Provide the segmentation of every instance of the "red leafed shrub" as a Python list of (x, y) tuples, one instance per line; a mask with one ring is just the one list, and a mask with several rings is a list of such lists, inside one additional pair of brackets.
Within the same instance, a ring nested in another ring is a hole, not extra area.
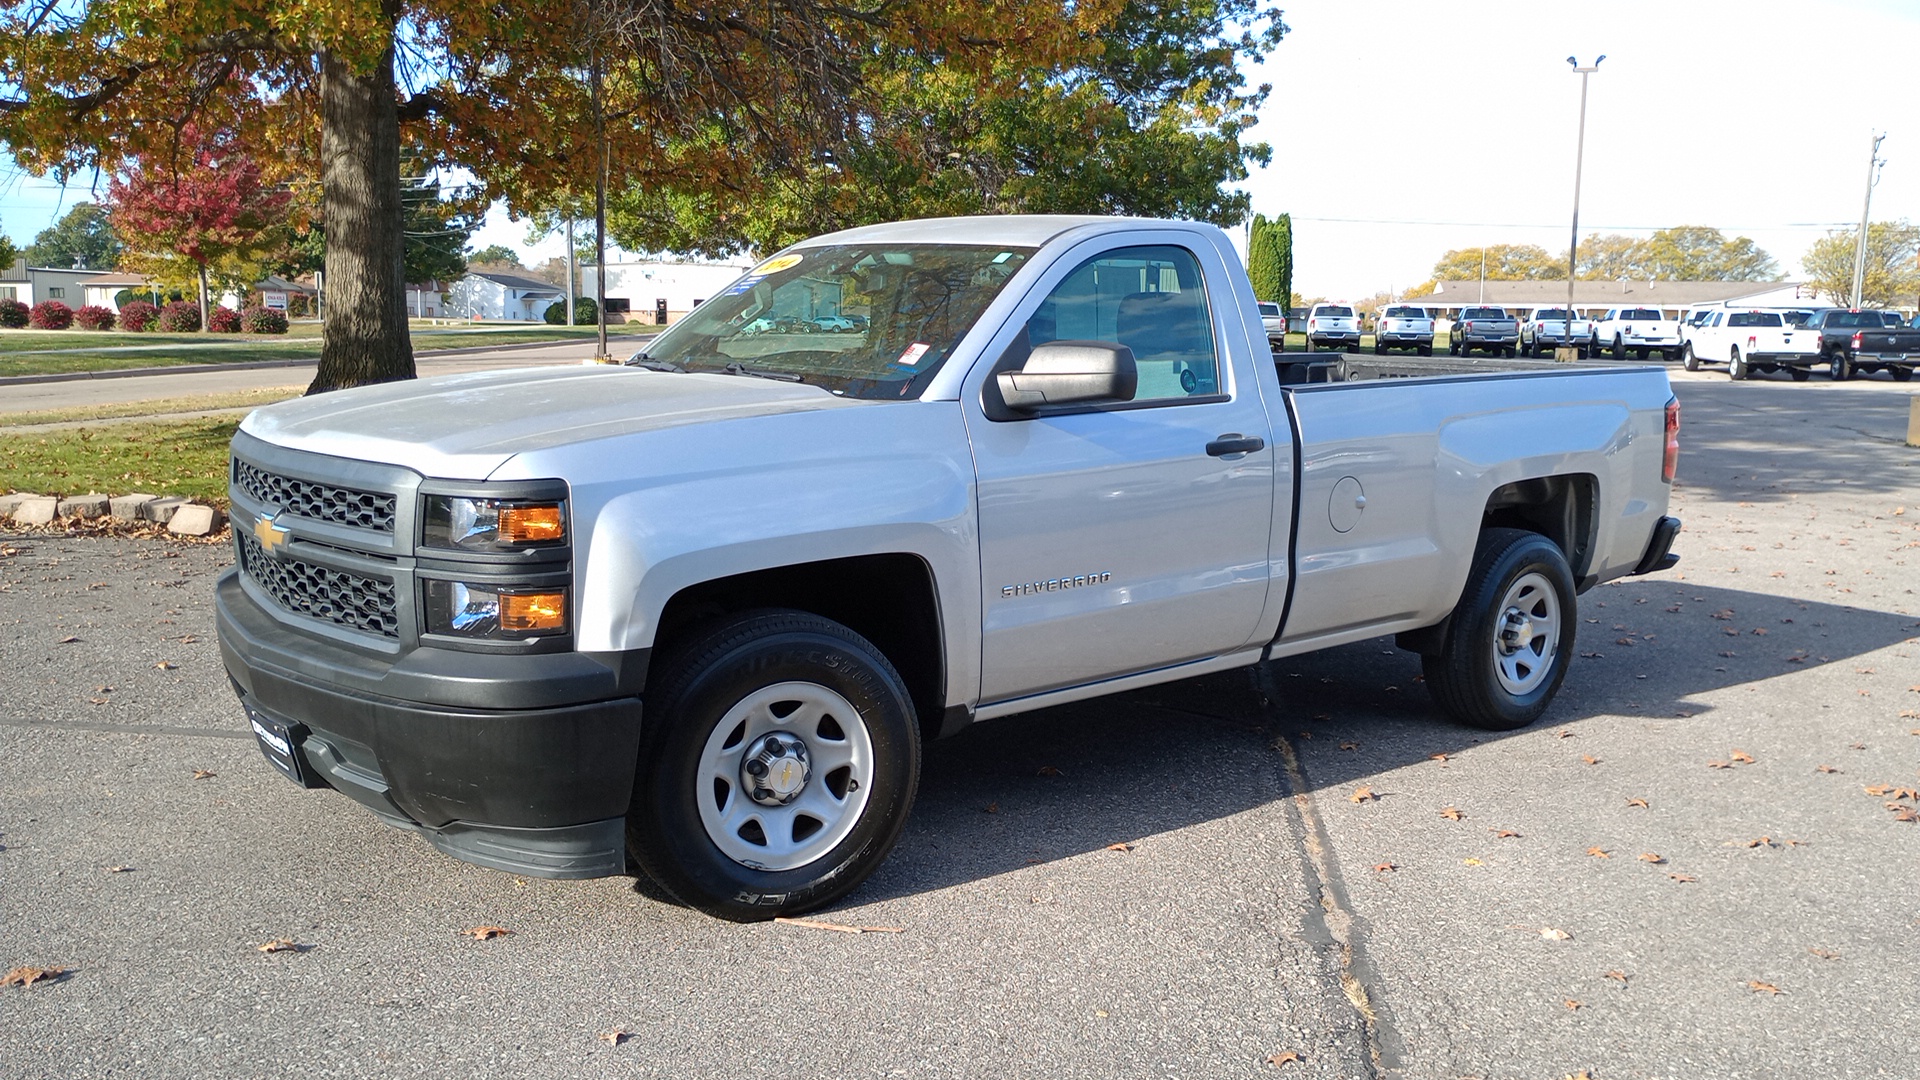
[(84, 330), (101, 331), (114, 329), (117, 319), (112, 309), (97, 305), (86, 305), (74, 311), (74, 323)]
[(28, 306), (16, 299), (8, 297), (0, 299), (0, 326), (9, 329), (21, 329), (27, 327), (30, 317)]
[(201, 329), (200, 313), (196, 304), (183, 301), (176, 301), (168, 304), (160, 310), (158, 320), (159, 328), (164, 331), (178, 333), (195, 332)]
[(47, 300), (33, 306), (30, 312), (30, 325), (36, 329), (51, 330), (63, 330), (69, 328), (73, 321), (73, 310), (61, 300)]
[(239, 333), (242, 325), (242, 316), (240, 312), (223, 306), (215, 306), (209, 313), (208, 328), (211, 332), (224, 333)]
[(118, 318), (121, 328), (130, 332), (143, 332), (156, 320), (158, 310), (151, 302), (135, 300), (121, 305)]
[(284, 334), (288, 332), (289, 325), (286, 316), (280, 311), (256, 305), (247, 307), (240, 315), (242, 324), (248, 333), (259, 334)]

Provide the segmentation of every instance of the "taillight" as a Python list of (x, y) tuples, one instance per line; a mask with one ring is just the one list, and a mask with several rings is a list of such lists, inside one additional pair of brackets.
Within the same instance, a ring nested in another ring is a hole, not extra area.
[(1664, 482), (1673, 483), (1676, 473), (1679, 448), (1680, 406), (1676, 396), (1668, 401), (1665, 411), (1665, 443), (1663, 455), (1662, 478)]
[(1858, 331), (1852, 335), (1851, 342), (1851, 347), (1857, 351), (1863, 349), (1863, 334)]
[(1747, 340), (1748, 349), (1751, 350), (1757, 345), (1757, 336), (1750, 335)]
[(1470, 332), (1473, 326), (1473, 321), (1466, 321), (1463, 325), (1463, 331)]

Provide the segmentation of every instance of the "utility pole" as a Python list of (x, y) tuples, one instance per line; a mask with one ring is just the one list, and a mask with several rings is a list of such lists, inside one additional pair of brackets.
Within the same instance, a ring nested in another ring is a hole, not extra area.
[(570, 213), (565, 220), (565, 229), (567, 281), (566, 323), (569, 328), (576, 324), (576, 254), (573, 225), (573, 220)]
[(1584, 129), (1588, 91), (1588, 78), (1605, 58), (1603, 53), (1589, 66), (1581, 66), (1572, 55), (1567, 60), (1574, 72), (1581, 75), (1581, 97), (1577, 141), (1575, 182), (1569, 255), (1567, 308), (1563, 343), (1565, 347), (1575, 348), (1571, 335), (1571, 326), (1574, 310), (1574, 295), (1579, 235), (1578, 225), (1584, 153)]
[(1851, 292), (1850, 307), (1859, 308), (1862, 302), (1867, 242), (1872, 191), (1877, 181), (1879, 169), (1885, 162), (1877, 157), (1879, 147), (1886, 136), (1882, 134), (1873, 136), (1872, 141), (1863, 212), (1857, 239)]
[(596, 304), (597, 348), (594, 361), (600, 364), (613, 364), (607, 342), (606, 301), (606, 190), (608, 182), (610, 149), (606, 133), (601, 68), (601, 60), (596, 49), (591, 58), (591, 89), (595, 124), (599, 153), (596, 177)]

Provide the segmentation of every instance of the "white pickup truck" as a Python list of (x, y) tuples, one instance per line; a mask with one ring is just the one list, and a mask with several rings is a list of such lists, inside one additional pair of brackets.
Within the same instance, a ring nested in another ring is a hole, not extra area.
[(1745, 380), (1757, 372), (1786, 371), (1795, 382), (1805, 382), (1815, 366), (1827, 363), (1822, 353), (1820, 332), (1790, 324), (1780, 311), (1709, 310), (1687, 321), (1683, 329), (1687, 340), (1683, 347), (1683, 365), (1689, 371), (1699, 370), (1703, 364), (1725, 364), (1732, 380)]
[[(1387, 635), (1423, 657), (1426, 684), (1443, 711), (1470, 725), (1509, 730), (1541, 716), (1567, 675), (1582, 593), (1601, 581), (1667, 568), (1679, 522), (1666, 514), (1678, 447), (1678, 408), (1662, 369), (1367, 358), (1405, 378), (1347, 378), (1348, 358), (1276, 365), (1232, 241), (1212, 225), (1139, 219), (1004, 216), (877, 225), (811, 239), (765, 260), (620, 366), (497, 370), (362, 387), (257, 409), (233, 438), (230, 483), (237, 565), (216, 584), (219, 647), (267, 761), (298, 785), (334, 789), (457, 858), (521, 874), (579, 878), (641, 871), (688, 905), (743, 921), (815, 909), (848, 893), (882, 861), (900, 833), (916, 794), (922, 743), (984, 720)], [(827, 296), (866, 321), (856, 333), (745, 332), (760, 316)]]
[(1630, 352), (1635, 359), (1646, 360), (1656, 351), (1668, 360), (1680, 359), (1682, 344), (1678, 319), (1668, 319), (1660, 309), (1643, 307), (1624, 307), (1608, 310), (1594, 326), (1591, 349), (1595, 354), (1607, 349), (1615, 360), (1625, 359)]

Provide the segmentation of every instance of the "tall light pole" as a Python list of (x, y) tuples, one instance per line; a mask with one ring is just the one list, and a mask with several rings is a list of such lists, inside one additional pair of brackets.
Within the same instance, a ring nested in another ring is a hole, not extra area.
[(1567, 60), (1574, 72), (1581, 75), (1581, 99), (1577, 140), (1576, 169), (1569, 257), (1567, 315), (1563, 340), (1566, 347), (1572, 347), (1571, 326), (1574, 303), (1574, 287), (1577, 258), (1579, 209), (1584, 152), (1584, 130), (1589, 76), (1597, 70), (1599, 65), (1605, 58), (1604, 54), (1597, 57), (1591, 66), (1581, 66), (1572, 55)]
[(1876, 184), (1879, 167), (1885, 162), (1877, 157), (1878, 148), (1886, 136), (1882, 134), (1873, 136), (1862, 219), (1857, 239), (1851, 293), (1850, 307), (1857, 308), (1861, 307), (1872, 189)]

